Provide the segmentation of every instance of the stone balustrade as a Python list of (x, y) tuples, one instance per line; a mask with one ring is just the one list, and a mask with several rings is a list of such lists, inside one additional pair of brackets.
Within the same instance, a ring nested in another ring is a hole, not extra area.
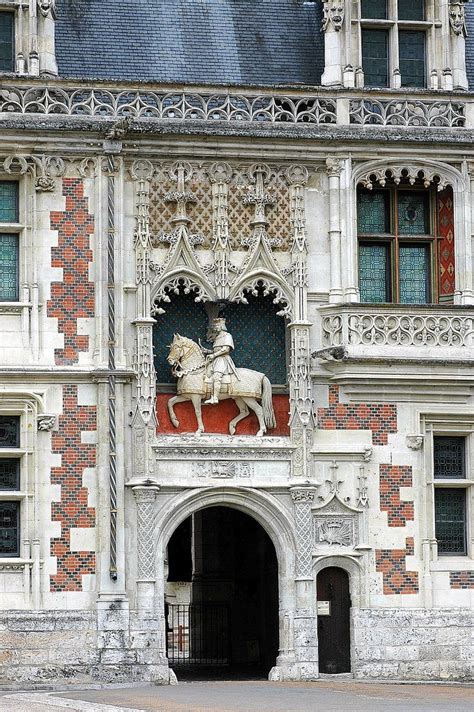
[(0, 93), (0, 114), (3, 118), (20, 114), (89, 117), (117, 119), (121, 118), (184, 121), (200, 121), (233, 123), (330, 125), (457, 128), (472, 128), (474, 124), (473, 98), (459, 92), (444, 93), (427, 90), (363, 90), (320, 87), (303, 91), (282, 88), (278, 91), (258, 88), (254, 93), (226, 87), (199, 89), (174, 87), (170, 85), (151, 85), (139, 88), (128, 84), (83, 82), (80, 86), (69, 81), (51, 80), (15, 79), (4, 79)]
[(471, 348), (474, 343), (474, 312), (472, 308), (437, 305), (383, 305), (352, 304), (348, 305), (321, 307), (321, 339), (323, 347), (343, 346), (356, 351), (374, 355), (381, 350), (386, 353), (388, 347), (408, 348), (410, 353), (423, 347), (423, 354), (429, 355), (433, 353), (438, 357), (448, 358), (455, 355), (465, 359), (472, 358)]

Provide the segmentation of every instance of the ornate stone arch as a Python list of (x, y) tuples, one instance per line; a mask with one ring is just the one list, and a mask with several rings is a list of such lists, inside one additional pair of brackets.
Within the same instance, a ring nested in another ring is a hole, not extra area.
[[(423, 158), (406, 160), (396, 158), (390, 159), (385, 158), (365, 162), (355, 166), (352, 173), (352, 199), (350, 205), (352, 232), (352, 244), (348, 246), (348, 255), (357, 255), (357, 189), (360, 184), (369, 189), (377, 185), (384, 186), (388, 180), (393, 180), (397, 185), (403, 178), (414, 184), (416, 180), (421, 180), (425, 186), (436, 185), (439, 191), (449, 186), (453, 189), (456, 277), (455, 304), (474, 304), (474, 288), (472, 271), (471, 218), (468, 196), (469, 182), (468, 166), (463, 164), (462, 169), (446, 163)], [(348, 279), (353, 283), (347, 285), (347, 292), (358, 293), (357, 261), (352, 259), (348, 271)]]
[(272, 541), (276, 552), (279, 565), (279, 577), (280, 583), (284, 577), (286, 581), (295, 577), (296, 535), (292, 521), (287, 512), (277, 500), (269, 494), (253, 489), (233, 487), (220, 487), (203, 490), (192, 490), (184, 494), (180, 494), (168, 501), (161, 512), (157, 526), (157, 543), (156, 547), (157, 557), (163, 556), (170, 537), (182, 521), (192, 514), (201, 509), (213, 506), (230, 506), (253, 517), (264, 529)]
[(273, 296), (274, 303), (280, 305), (280, 311), (276, 313), (280, 316), (285, 316), (291, 319), (293, 315), (293, 311), (294, 297), (287, 283), (280, 275), (273, 271), (258, 269), (245, 273), (232, 287), (229, 297), (230, 301), (247, 303), (245, 293), (249, 292), (255, 295), (258, 295), (258, 288), (262, 286), (264, 296), (270, 295)]
[(156, 534), (155, 559), (156, 575), (155, 598), (155, 608), (160, 617), (164, 617), (164, 559), (169, 539), (180, 523), (196, 511), (213, 506), (226, 506), (231, 507), (251, 516), (263, 527), (274, 545), (278, 564), (280, 654), (277, 660), (277, 667), (294, 662), (294, 653), (293, 626), (287, 623), (294, 618), (297, 595), (295, 579), (296, 569), (296, 533), (289, 513), (276, 498), (264, 492), (252, 489), (233, 487), (220, 487), (210, 489), (192, 490), (179, 494), (167, 501), (159, 513), (155, 529)]

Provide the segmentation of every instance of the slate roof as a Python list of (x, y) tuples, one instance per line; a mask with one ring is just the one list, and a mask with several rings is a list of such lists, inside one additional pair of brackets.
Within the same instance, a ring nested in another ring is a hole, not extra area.
[(137, 81), (219, 84), (319, 84), (324, 61), (323, 38), (321, 31), (321, 4), (302, 0), (58, 0), (56, 40), (60, 75), (64, 78), (119, 79)]
[[(324, 63), (324, 39), (321, 31), (322, 3), (312, 0), (57, 0), (57, 53), (60, 75), (64, 78), (79, 78), (205, 84), (228, 84), (259, 85), (298, 84), (319, 85)], [(474, 91), (474, 1), (466, 6), (468, 36), (466, 61), (470, 86)]]

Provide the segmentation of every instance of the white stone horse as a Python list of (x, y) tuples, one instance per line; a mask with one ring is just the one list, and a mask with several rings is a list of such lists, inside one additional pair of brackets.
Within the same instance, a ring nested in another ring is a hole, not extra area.
[[(175, 427), (179, 427), (179, 422), (174, 411), (174, 405), (188, 400), (192, 402), (195, 411), (198, 427), (195, 435), (199, 435), (205, 431), (202, 419), (202, 402), (209, 394), (212, 384), (206, 379), (207, 361), (200, 346), (189, 338), (175, 334), (170, 349), (168, 361), (172, 368), (172, 373), (178, 378), (177, 395), (168, 400), (168, 410), (171, 421)], [(232, 375), (230, 384), (222, 384), (219, 400), (234, 399), (239, 411), (238, 415), (229, 422), (229, 431), (231, 435), (235, 434), (236, 424), (249, 415), (249, 409), (255, 412), (259, 423), (258, 436), (263, 436), (268, 428), (276, 428), (276, 423), (272, 399), (272, 390), (270, 380), (262, 373), (244, 368), (237, 368), (237, 378)]]

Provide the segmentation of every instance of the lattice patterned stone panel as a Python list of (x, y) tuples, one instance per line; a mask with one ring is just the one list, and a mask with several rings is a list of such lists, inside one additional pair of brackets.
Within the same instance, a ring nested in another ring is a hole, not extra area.
[(89, 336), (80, 335), (78, 329), (78, 318), (93, 318), (95, 313), (95, 284), (89, 280), (89, 268), (93, 255), (90, 245), (90, 237), (94, 230), (94, 219), (88, 212), (88, 200), (84, 196), (84, 186), (82, 180), (77, 178), (63, 178), (63, 194), (66, 199), (65, 212), (51, 212), (51, 228), (58, 231), (58, 246), (51, 249), (52, 267), (63, 268), (63, 281), (51, 283), (51, 298), (47, 304), (47, 315), (58, 319), (58, 331), (64, 335), (64, 348), (55, 350), (56, 365), (73, 365), (79, 361), (79, 352), (87, 351), (89, 347)]
[(411, 487), (413, 483), (412, 476), (412, 468), (409, 466), (394, 466), (387, 464), (381, 464), (379, 468), (380, 474), (380, 509), (388, 513), (388, 527), (402, 527), (406, 525), (406, 520), (414, 520), (414, 503), (400, 500), (400, 487)]
[(151, 181), (150, 190), (150, 204), (149, 208), (150, 212), (150, 232), (153, 237), (157, 237), (163, 233), (171, 233), (173, 229), (172, 219), (175, 214), (175, 205), (164, 200), (166, 194), (175, 189), (175, 183), (161, 171), (158, 171)]
[(436, 102), (424, 102), (420, 100), (403, 100), (381, 101), (373, 99), (357, 99), (350, 102), (350, 124), (368, 125), (428, 127), (436, 127), (449, 128), (465, 126), (465, 105), (459, 102), (440, 101)]
[(339, 386), (331, 384), (329, 388), (329, 408), (318, 408), (318, 428), (325, 430), (331, 429), (340, 430), (372, 430), (372, 441), (374, 445), (388, 445), (388, 435), (397, 432), (397, 409), (395, 405), (389, 404), (368, 403), (354, 404), (344, 404), (339, 402)]
[(57, 573), (51, 577), (51, 592), (82, 591), (82, 575), (95, 573), (95, 553), (87, 551), (70, 551), (70, 529), (75, 528), (86, 528), (95, 527), (95, 509), (88, 506), (89, 491), (83, 485), (83, 473), (85, 468), (93, 468), (96, 463), (96, 445), (82, 443), (82, 433), (97, 430), (96, 406), (79, 406), (77, 396), (78, 390), (76, 385), (63, 386), (63, 413), (59, 418), (59, 431), (52, 434), (52, 452), (61, 456), (61, 466), (52, 468), (51, 475), (51, 485), (60, 485), (61, 498), (59, 502), (52, 502), (52, 520), (61, 523), (61, 536), (51, 540), (51, 555), (57, 559)]
[(450, 585), (451, 589), (474, 589), (474, 571), (450, 571)]
[(404, 595), (417, 594), (419, 591), (419, 577), (418, 572), (406, 570), (406, 556), (412, 556), (414, 553), (414, 542), (412, 537), (406, 539), (406, 549), (380, 549), (376, 550), (376, 571), (383, 573), (383, 595), (400, 594)]

